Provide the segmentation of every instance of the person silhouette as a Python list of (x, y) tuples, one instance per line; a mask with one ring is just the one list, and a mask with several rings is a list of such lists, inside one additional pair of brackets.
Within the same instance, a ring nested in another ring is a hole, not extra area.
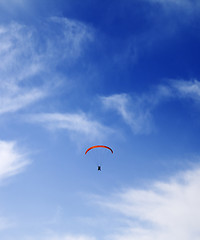
[(98, 171), (101, 171), (101, 166), (99, 164), (98, 169)]

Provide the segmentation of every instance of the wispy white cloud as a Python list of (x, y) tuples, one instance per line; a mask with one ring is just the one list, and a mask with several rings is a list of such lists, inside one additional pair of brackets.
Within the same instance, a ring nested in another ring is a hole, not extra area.
[(65, 233), (67, 234), (61, 234), (53, 232), (51, 232), (43, 236), (39, 235), (41, 236), (26, 236), (24, 239), (23, 237), (19, 239), (28, 240), (32, 240), (36, 239), (41, 240), (96, 240), (96, 238), (95, 237), (82, 234), (71, 234)]
[(115, 111), (121, 116), (125, 123), (129, 125), (132, 129), (133, 133), (138, 134), (150, 133), (154, 128), (153, 117), (153, 112), (157, 106), (161, 105), (163, 102), (171, 100), (180, 99), (191, 99), (194, 101), (199, 103), (200, 97), (200, 82), (197, 80), (175, 80), (177, 79), (167, 81), (166, 84), (162, 84), (155, 87), (150, 91), (146, 93), (139, 95), (132, 95), (123, 93), (121, 94), (116, 94), (108, 96), (101, 96), (100, 98), (101, 102), (106, 109)]
[(115, 110), (131, 128), (135, 134), (142, 133), (148, 133), (152, 130), (151, 119), (151, 108), (148, 102), (145, 96), (140, 97), (142, 98), (137, 97), (136, 96), (134, 100), (130, 95), (126, 94), (116, 94), (106, 97), (104, 96), (100, 98), (105, 108)]
[(56, 129), (65, 129), (68, 131), (72, 134), (80, 134), (91, 139), (102, 138), (104, 138), (107, 134), (111, 134), (112, 130), (95, 120), (90, 119), (85, 113), (64, 113), (66, 114), (58, 113), (44, 113), (42, 114), (38, 114), (30, 116), (29, 119), (31, 121), (41, 123), (46, 127), (47, 127), (53, 130)]
[(191, 4), (189, 3), (193, 1), (183, 0), (148, 0), (151, 2), (155, 2), (165, 4), (172, 4), (176, 5), (185, 6), (187, 4)]
[[(126, 46), (127, 57), (130, 62), (133, 58), (133, 63), (140, 60), (140, 56), (145, 55), (150, 49), (150, 52), (157, 52), (158, 50), (157, 46), (164, 47), (171, 42), (173, 46), (176, 46), (174, 39), (180, 38), (180, 42), (182, 42), (182, 34), (181, 30), (186, 29), (190, 27), (194, 29), (194, 21), (198, 21), (196, 20), (199, 19), (200, 7), (200, 0), (143, 0), (142, 3), (144, 4), (148, 4), (147, 6), (152, 8), (148, 11), (149, 15), (147, 15), (149, 20), (149, 27), (142, 32), (142, 34), (134, 35)], [(121, 59), (120, 57), (117, 58)]]
[(149, 2), (159, 4), (166, 10), (168, 11), (168, 13), (174, 9), (180, 10), (178, 14), (180, 14), (184, 13), (188, 20), (188, 17), (193, 17), (194, 13), (198, 13), (200, 10), (200, 4), (198, 0), (146, 0)]
[(123, 219), (128, 223), (126, 227), (118, 226), (120, 230), (116, 230), (116, 234), (111, 234), (108, 239), (117, 240), (127, 239), (148, 240), (159, 240), (161, 239), (166, 240), (170, 239), (174, 240), (178, 239), (189, 240), (191, 239), (198, 240), (200, 232), (199, 228), (200, 216), (200, 210), (199, 206), (200, 196), (200, 168), (184, 172), (183, 172), (166, 181), (156, 181), (150, 186), (144, 189), (136, 189), (132, 188), (124, 190), (111, 196), (108, 198), (100, 198), (98, 201), (99, 204), (119, 214), (118, 217)]
[(8, 11), (12, 11), (14, 9), (12, 8), (18, 7), (22, 7), (24, 8), (27, 4), (28, 3), (24, 0), (11, 0), (5, 1), (7, 0), (1, 0), (0, 3), (0, 7), (1, 7), (6, 10)]
[(10, 88), (9, 90), (7, 89), (2, 93), (0, 103), (0, 114), (1, 114), (9, 112), (14, 112), (23, 108), (36, 101), (37, 100), (42, 99), (45, 95), (45, 94), (42, 90), (35, 88), (33, 88), (27, 91), (25, 89), (21, 89), (16, 86), (11, 86), (16, 89), (13, 92)]
[[(55, 24), (54, 27), (56, 27), (56, 32), (58, 32), (58, 37), (54, 37), (53, 41), (49, 42), (48, 43), (48, 50), (50, 50), (52, 56), (55, 60), (55, 53), (59, 54), (61, 58), (66, 58), (72, 61), (78, 57), (82, 54), (85, 47), (89, 42), (93, 41), (94, 37), (94, 30), (90, 27), (86, 25), (79, 21), (75, 20), (68, 19), (68, 18), (53, 17), (49, 19), (51, 23), (51, 24)], [(59, 44), (59, 52), (58, 50), (55, 46), (55, 44)]]
[[(31, 88), (27, 83), (27, 80), (34, 76), (41, 71), (42, 66), (41, 62), (37, 58), (37, 54), (33, 52), (33, 46), (32, 31), (24, 26), (14, 23), (8, 25), (0, 25), (0, 60), (1, 58), (0, 67), (0, 114), (8, 112), (13, 112), (18, 110), (42, 98), (46, 95), (45, 89), (40, 89), (36, 87)], [(23, 84), (28, 86), (22, 86)]]
[(43, 239), (46, 240), (48, 239), (49, 240), (95, 240), (96, 238), (84, 235), (71, 235), (68, 234), (64, 235), (57, 235)]
[(27, 156), (18, 149), (15, 142), (0, 141), (0, 180), (2, 180), (9, 177), (17, 174), (24, 170), (24, 169), (30, 162), (27, 158)]
[(197, 80), (192, 80), (188, 81), (182, 80), (173, 80), (175, 81), (171, 81), (171, 85), (177, 93), (178, 96), (184, 98), (190, 98), (196, 101), (199, 101), (200, 99), (200, 82)]
[(1, 4), (10, 4), (15, 3), (16, 4), (20, 4), (20, 5), (26, 1), (24, 0), (11, 0), (5, 1), (7, 0), (1, 0)]
[[(66, 18), (53, 17), (45, 22), (45, 27), (40, 26), (38, 29), (32, 26), (31, 27), (14, 22), (6, 25), (0, 25), (0, 109), (0, 114), (8, 112), (13, 112), (23, 108), (49, 95), (59, 86), (63, 79), (59, 78), (59, 74), (56, 69), (59, 64), (65, 62), (66, 67), (78, 58), (82, 53), (86, 44), (92, 40), (93, 33), (91, 29), (85, 25), (77, 21), (70, 20)], [(43, 32), (43, 37), (41, 37), (41, 32)]]

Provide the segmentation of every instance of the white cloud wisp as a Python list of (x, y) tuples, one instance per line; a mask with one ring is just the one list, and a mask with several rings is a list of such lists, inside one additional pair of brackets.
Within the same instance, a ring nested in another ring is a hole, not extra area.
[(199, 12), (200, 10), (200, 5), (198, 0), (147, 0), (150, 2), (162, 5), (167, 11), (171, 10), (175, 8), (179, 9), (179, 13), (181, 9), (182, 10), (187, 14), (190, 16), (196, 12)]
[(30, 162), (26, 157), (25, 154), (21, 153), (16, 146), (16, 142), (12, 142), (0, 141), (0, 180), (2, 180), (9, 177), (17, 174), (23, 171), (24, 169)]
[(167, 239), (176, 240), (178, 239), (187, 240), (193, 239), (198, 240), (200, 235), (199, 225), (200, 219), (200, 209), (199, 205), (200, 199), (200, 168), (184, 172), (166, 182), (158, 181), (146, 189), (128, 189), (114, 195), (107, 199), (101, 198), (97, 203), (121, 215), (122, 218), (126, 219), (127, 223), (127, 227), (123, 227), (122, 231), (116, 231), (116, 234), (111, 234), (109, 239), (116, 240), (120, 240), (125, 239), (130, 240), (134, 239), (141, 240), (169, 240)]
[[(91, 29), (82, 23), (65, 18), (54, 17), (45, 22), (45, 28), (42, 24), (40, 28), (31, 27), (14, 22), (6, 25), (0, 25), (0, 99), (0, 114), (11, 112), (15, 112), (48, 96), (63, 82), (63, 77), (58, 77), (63, 74), (57, 71), (57, 66), (64, 63), (66, 67), (78, 58), (80, 57), (86, 44), (92, 40), (93, 33)], [(64, 79), (66, 85), (67, 78)]]
[(46, 91), (42, 88), (33, 87), (29, 87), (27, 83), (39, 73), (42, 71), (43, 65), (39, 57), (34, 48), (34, 42), (33, 29), (21, 25), (16, 23), (13, 23), (9, 25), (0, 25), (0, 56), (1, 60), (0, 65), (0, 114), (8, 112), (14, 112), (46, 96)]
[(95, 240), (95, 238), (93, 237), (83, 235), (79, 235), (75, 236), (77, 235), (73, 235), (65, 234), (67, 235), (60, 236), (56, 235), (51, 237), (49, 236), (50, 237), (43, 239), (46, 240), (48, 239), (49, 240)]
[(120, 94), (115, 94), (108, 96), (104, 96), (100, 97), (100, 101), (107, 110), (113, 110), (117, 112), (122, 118), (126, 124), (130, 126), (134, 134), (147, 134), (151, 132), (154, 128), (153, 119), (153, 110), (164, 102), (168, 100), (175, 99), (192, 99), (195, 103), (199, 103), (200, 99), (200, 82), (197, 80), (169, 80), (167, 84), (159, 85), (150, 92), (139, 95), (132, 96), (124, 93)]
[(72, 134), (79, 134), (83, 136), (87, 137), (91, 139), (99, 139), (104, 138), (104, 136), (112, 132), (113, 131), (109, 128), (94, 120), (89, 119), (87, 115), (83, 113), (73, 113), (75, 114), (67, 113), (64, 114), (60, 113), (42, 113), (44, 114), (39, 114), (30, 116), (29, 120), (33, 122), (36, 122), (44, 124), (44, 125), (53, 130), (56, 129), (65, 129), (71, 133)]
[(148, 100), (146, 103), (146, 100), (144, 96), (141, 98), (137, 98), (133, 101), (131, 97), (127, 94), (115, 94), (113, 95), (105, 97), (106, 96), (104, 96), (100, 98), (102, 103), (106, 109), (112, 109), (116, 111), (122, 117), (126, 124), (127, 124), (131, 127), (132, 131), (136, 134), (145, 133), (149, 133), (151, 130), (151, 111), (150, 106), (146, 106), (148, 105)]
[(200, 99), (200, 82), (196, 80), (184, 81), (186, 80), (175, 80), (171, 82), (171, 84), (175, 91), (176, 91), (178, 96), (184, 98), (189, 98), (194, 100), (195, 101), (199, 101)]
[(21, 239), (24, 240), (36, 240), (34, 239), (43, 240), (96, 240), (96, 238), (94, 237), (89, 236), (85, 235), (79, 235), (65, 234), (61, 234), (51, 233), (44, 236), (39, 236), (35, 237), (37, 236), (31, 237), (33, 236), (28, 236), (24, 238)]

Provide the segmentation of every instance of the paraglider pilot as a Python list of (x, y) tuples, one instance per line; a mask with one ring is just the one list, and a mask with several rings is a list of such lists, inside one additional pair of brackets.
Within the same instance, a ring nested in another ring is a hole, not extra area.
[[(96, 145), (94, 146), (93, 146), (89, 148), (85, 151), (85, 156), (88, 152), (89, 151), (92, 149), (99, 148), (105, 148), (111, 151), (112, 155), (113, 153), (113, 151), (110, 147), (102, 145)], [(101, 167), (102, 166), (98, 165), (97, 170), (100, 171), (101, 171)]]

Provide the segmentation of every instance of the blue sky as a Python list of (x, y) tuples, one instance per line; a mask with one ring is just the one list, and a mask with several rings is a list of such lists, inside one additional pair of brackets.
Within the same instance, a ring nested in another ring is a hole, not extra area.
[[(200, 77), (199, 66), (200, 36), (200, 3), (196, 0), (140, 0), (110, 1), (50, 0), (46, 1), (2, 0), (0, 4), (0, 176), (0, 238), (4, 240), (125, 240), (156, 240), (199, 239), (200, 202), (200, 152), (199, 147), (200, 121)], [(106, 151), (91, 151), (85, 156), (85, 151), (88, 147), (99, 144), (109, 145), (114, 151), (113, 155)], [(102, 165), (102, 172), (97, 171), (97, 165), (100, 161)]]

